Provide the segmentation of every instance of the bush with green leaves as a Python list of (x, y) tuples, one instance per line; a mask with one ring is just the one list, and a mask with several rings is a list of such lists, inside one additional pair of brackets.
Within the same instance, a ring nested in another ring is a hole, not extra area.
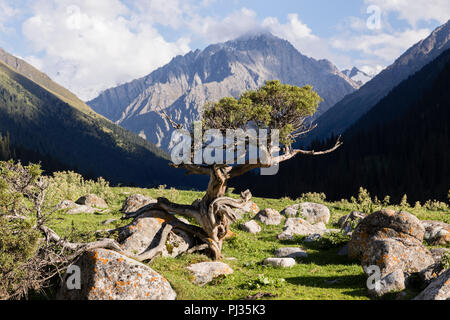
[(441, 260), (441, 265), (444, 271), (445, 270), (450, 269), (450, 252), (445, 252)]
[(259, 289), (263, 287), (269, 286), (277, 288), (279, 288), (285, 285), (285, 279), (281, 278), (276, 278), (276, 279), (268, 277), (263, 275), (259, 275), (258, 278), (250, 280), (242, 286), (244, 287), (251, 290), (255, 289)]
[(41, 235), (34, 226), (35, 217), (45, 211), (45, 206), (42, 196), (42, 184), (41, 175), (42, 171), (39, 165), (21, 166), (23, 165), (10, 162), (0, 162), (0, 280), (0, 298), (19, 298), (25, 296), (29, 290), (34, 289), (39, 285), (39, 281), (34, 281), (39, 278), (40, 266), (33, 261), (38, 254), (38, 243)]
[(94, 194), (104, 199), (106, 202), (111, 203), (114, 199), (114, 195), (108, 182), (104, 179), (100, 177), (96, 181), (92, 180), (85, 180), (82, 175), (71, 171), (65, 171), (63, 172), (55, 172), (49, 179), (50, 183), (47, 191), (49, 200), (50, 198), (54, 205), (63, 200), (70, 200), (74, 201), (83, 196), (89, 194)]
[(343, 232), (329, 232), (331, 233), (326, 233), (323, 235), (317, 240), (312, 243), (312, 246), (318, 249), (326, 250), (330, 249), (343, 247), (345, 245), (351, 240), (351, 237)]
[(77, 244), (69, 243), (60, 237), (46, 225), (50, 220), (53, 212), (52, 205), (48, 198), (49, 179), (42, 176), (42, 171), (39, 165), (32, 165), (24, 166), (20, 163), (8, 162), (0, 162), (0, 295), (0, 299), (19, 299), (28, 297), (30, 293), (41, 292), (49, 286), (52, 279), (71, 263), (70, 255), (79, 248), (85, 248), (84, 244)]
[(32, 226), (29, 222), (18, 219), (11, 220), (0, 217), (0, 299), (15, 297), (21, 297), (26, 295), (29, 289), (37, 289), (39, 288), (24, 286), (25, 283), (29, 283), (30, 279), (35, 277), (34, 271), (29, 268), (29, 261), (35, 257), (38, 247), (40, 233), (32, 228)]
[(298, 202), (305, 202), (322, 203), (326, 201), (326, 194), (324, 193), (318, 193), (312, 192), (314, 193), (309, 192), (311, 193), (306, 193), (302, 194), (300, 198), (299, 197)]
[(443, 202), (442, 202), (435, 200), (428, 200), (424, 205), (424, 207), (428, 210), (437, 211), (441, 211), (448, 212), (449, 210), (449, 205)]

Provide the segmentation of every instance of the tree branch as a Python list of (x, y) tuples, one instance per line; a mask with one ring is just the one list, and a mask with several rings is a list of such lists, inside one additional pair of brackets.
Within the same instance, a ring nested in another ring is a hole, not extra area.
[(272, 159), (272, 164), (278, 164), (285, 161), (289, 160), (300, 154), (305, 155), (317, 156), (331, 153), (335, 151), (343, 145), (341, 141), (341, 137), (339, 137), (334, 147), (331, 148), (327, 150), (317, 152), (313, 150), (309, 151), (297, 149), (291, 151), (283, 155), (276, 157)]
[(183, 125), (179, 124), (172, 120), (168, 114), (163, 110), (159, 110), (155, 111), (163, 118), (166, 118), (169, 122), (173, 129), (179, 130), (183, 129)]
[(158, 245), (152, 249), (144, 252), (140, 254), (135, 257), (139, 262), (148, 261), (154, 259), (158, 254), (162, 252), (166, 244), (169, 235), (172, 230), (172, 225), (168, 224), (166, 224), (162, 231), (161, 238)]

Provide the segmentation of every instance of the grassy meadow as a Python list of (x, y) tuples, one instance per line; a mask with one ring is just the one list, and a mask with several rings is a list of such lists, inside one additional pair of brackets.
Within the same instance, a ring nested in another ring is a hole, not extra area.
[[(243, 220), (231, 227), (235, 235), (225, 243), (223, 251), (225, 261), (235, 272), (231, 275), (217, 279), (203, 287), (192, 284), (192, 277), (186, 267), (194, 263), (209, 261), (208, 257), (200, 254), (185, 255), (177, 258), (158, 257), (148, 265), (168, 279), (178, 295), (177, 299), (188, 300), (231, 300), (242, 299), (258, 293), (270, 294), (263, 299), (298, 300), (365, 300), (372, 299), (367, 295), (366, 278), (360, 265), (337, 254), (342, 244), (319, 247), (313, 244), (303, 243), (301, 236), (292, 241), (280, 241), (275, 237), (283, 230), (284, 220), (280, 226), (262, 226), (262, 232), (256, 236), (239, 230), (239, 224), (252, 219), (246, 215)], [(144, 189), (120, 187), (116, 188), (105, 187), (99, 191), (109, 203), (108, 211), (91, 214), (68, 215), (63, 212), (55, 212), (49, 226), (62, 235), (72, 240), (95, 240), (96, 231), (110, 229), (125, 225), (132, 220), (120, 220), (122, 215), (119, 211), (124, 200), (131, 194), (138, 193), (156, 198), (165, 197), (172, 201), (182, 204), (190, 204), (195, 200), (202, 197), (202, 192), (167, 189), (163, 186), (157, 189)], [(430, 202), (425, 205), (416, 204), (413, 208), (409, 206), (405, 198), (401, 205), (390, 205), (387, 198), (382, 202), (372, 198), (363, 188), (357, 198), (331, 203), (326, 201), (324, 195), (314, 194), (307, 194), (296, 200), (286, 198), (280, 199), (270, 199), (254, 198), (253, 200), (261, 209), (272, 208), (280, 211), (290, 205), (301, 202), (310, 201), (327, 205), (331, 212), (331, 219), (328, 228), (336, 228), (335, 224), (339, 218), (355, 210), (366, 212), (373, 212), (383, 207), (389, 207), (410, 212), (422, 220), (439, 220), (450, 224), (450, 216), (447, 205), (436, 202)], [(282, 269), (264, 266), (262, 262), (265, 258), (272, 257), (275, 250), (287, 246), (300, 246), (307, 250), (308, 258), (300, 259), (292, 269)], [(109, 219), (119, 219), (111, 224), (104, 226), (102, 222)], [(416, 292), (411, 292), (403, 298), (413, 297)], [(383, 299), (396, 298), (389, 295)], [(237, 198), (235, 194), (228, 195)]]

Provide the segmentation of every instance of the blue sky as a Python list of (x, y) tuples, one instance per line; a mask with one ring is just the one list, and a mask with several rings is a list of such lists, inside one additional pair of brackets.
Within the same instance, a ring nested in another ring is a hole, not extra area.
[(226, 41), (255, 30), (265, 30), (289, 41), (302, 53), (317, 59), (327, 58), (341, 69), (357, 66), (367, 72), (376, 73), (390, 64), (410, 46), (429, 35), (434, 29), (450, 19), (450, 0), (317, 0), (313, 1), (295, 0), (264, 1), (260, 0), (48, 0), (0, 0), (0, 47), (26, 60), (86, 100), (93, 98), (104, 89), (145, 75), (168, 62), (175, 56), (218, 42)]

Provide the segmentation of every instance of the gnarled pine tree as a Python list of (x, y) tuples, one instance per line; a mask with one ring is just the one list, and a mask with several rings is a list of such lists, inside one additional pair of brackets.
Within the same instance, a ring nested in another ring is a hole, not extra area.
[[(228, 130), (235, 130), (266, 129), (269, 137), (274, 130), (279, 130), (279, 145), (274, 145), (270, 139), (265, 153), (266, 157), (265, 161), (252, 159), (247, 155), (237, 154), (236, 150), (239, 146), (239, 142), (227, 140), (219, 147), (232, 147), (235, 152), (233, 157), (237, 164), (223, 164), (219, 163), (207, 164), (193, 164), (196, 150), (210, 147), (202, 141), (200, 146), (192, 145), (189, 161), (179, 164), (170, 164), (174, 167), (187, 170), (186, 174), (208, 175), (210, 180), (205, 196), (201, 200), (191, 205), (180, 205), (172, 203), (164, 198), (160, 198), (154, 208), (172, 215), (177, 214), (195, 219), (201, 227), (184, 224), (180, 221), (171, 225), (191, 233), (200, 238), (211, 251), (212, 258), (218, 260), (222, 258), (221, 254), (223, 242), (229, 230), (230, 223), (236, 220), (235, 210), (244, 207), (251, 199), (250, 191), (243, 192), (239, 201), (225, 196), (228, 180), (259, 168), (268, 168), (290, 159), (300, 154), (314, 156), (330, 153), (339, 148), (342, 144), (339, 138), (333, 148), (323, 151), (293, 149), (292, 145), (297, 138), (308, 133), (316, 127), (307, 123), (307, 119), (313, 115), (322, 99), (310, 86), (300, 87), (282, 84), (278, 81), (269, 81), (258, 90), (245, 92), (238, 99), (232, 98), (225, 98), (214, 104), (206, 106), (203, 114), (202, 125), (202, 133), (209, 129), (214, 129), (225, 136)], [(164, 115), (175, 129), (184, 129), (181, 125), (176, 124), (165, 112)], [(194, 130), (185, 129), (191, 136), (193, 142), (195, 139)], [(252, 138), (248, 136), (243, 145), (250, 145)], [(161, 243), (165, 243), (167, 237), (162, 237)], [(273, 156), (276, 147), (277, 155)]]

